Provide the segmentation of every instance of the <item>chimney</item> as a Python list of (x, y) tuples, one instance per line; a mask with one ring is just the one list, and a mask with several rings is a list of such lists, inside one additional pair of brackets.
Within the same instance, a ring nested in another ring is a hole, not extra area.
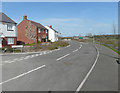
[(50, 25), (50, 28), (52, 28), (52, 25)]
[(27, 20), (27, 16), (25, 14), (23, 17), (23, 20)]

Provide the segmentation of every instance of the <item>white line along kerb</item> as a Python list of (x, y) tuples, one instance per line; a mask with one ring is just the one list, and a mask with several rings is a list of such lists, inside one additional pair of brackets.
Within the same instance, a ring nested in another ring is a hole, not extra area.
[(78, 93), (81, 89), (84, 84), (92, 71), (94, 68), (96, 64), (99, 57), (99, 51), (97, 47), (95, 45), (95, 47), (97, 51), (97, 56), (93, 65), (83, 80), (77, 89), (75, 93)]
[(57, 59), (57, 61), (58, 61), (70, 55), (71, 54), (66, 54), (66, 55)]
[(8, 82), (16, 79), (28, 74), (35, 71), (40, 69), (46, 66), (47, 65), (43, 65), (41, 66), (27, 72), (17, 76), (7, 80), (0, 83), (0, 85), (1, 85)]

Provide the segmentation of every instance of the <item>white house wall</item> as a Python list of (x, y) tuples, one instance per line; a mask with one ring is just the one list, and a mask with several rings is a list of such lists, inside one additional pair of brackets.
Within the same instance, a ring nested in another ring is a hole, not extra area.
[(55, 42), (56, 41), (55, 36), (55, 31), (49, 27), (48, 26), (44, 26), (49, 30), (48, 34), (49, 38), (48, 39), (52, 41), (50, 42)]
[[(16, 25), (14, 24), (8, 23), (4, 23), (0, 22), (0, 33), (4, 33), (2, 34), (6, 37), (17, 37), (17, 32)], [(13, 31), (7, 31), (7, 25), (9, 24), (13, 26)]]

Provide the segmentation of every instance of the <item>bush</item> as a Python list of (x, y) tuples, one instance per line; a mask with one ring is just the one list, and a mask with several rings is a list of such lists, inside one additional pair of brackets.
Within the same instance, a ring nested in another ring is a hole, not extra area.
[(21, 50), (17, 49), (15, 50), (13, 51), (15, 52), (21, 52)]
[(24, 45), (26, 46), (30, 46), (32, 45), (28, 43), (26, 44)]
[(34, 46), (36, 44), (34, 43), (30, 44), (28, 43), (24, 45), (27, 46)]
[(51, 42), (51, 40), (48, 40), (48, 42)]
[(7, 52), (13, 52), (13, 49), (10, 47), (9, 47), (4, 51)]
[(41, 43), (41, 41), (36, 42), (39, 43)]
[(58, 47), (56, 46), (52, 46), (47, 49), (51, 50), (58, 49)]

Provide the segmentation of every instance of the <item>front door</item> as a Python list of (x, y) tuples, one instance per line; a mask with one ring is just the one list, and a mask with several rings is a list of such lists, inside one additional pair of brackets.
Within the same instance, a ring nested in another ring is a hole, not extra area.
[(46, 42), (46, 39), (42, 39), (42, 42)]

